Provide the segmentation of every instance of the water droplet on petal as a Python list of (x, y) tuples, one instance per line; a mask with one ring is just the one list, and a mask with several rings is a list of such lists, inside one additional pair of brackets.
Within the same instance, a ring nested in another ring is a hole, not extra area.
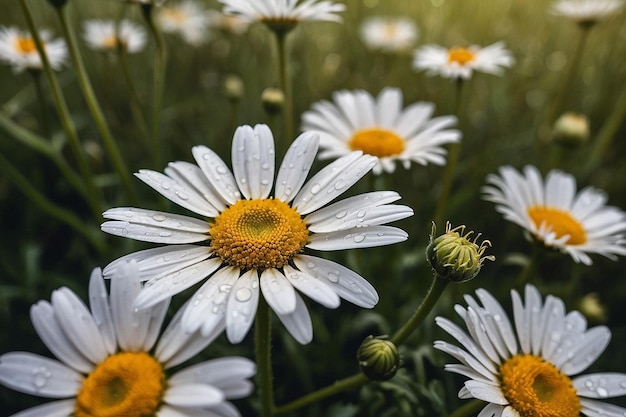
[(366, 211), (364, 210), (359, 210), (358, 214), (357, 212), (357, 217), (360, 218), (361, 218), (365, 217), (366, 213)]
[(364, 241), (366, 237), (366, 235), (362, 234), (357, 234), (359, 235), (355, 235), (353, 239), (355, 243), (360, 243)]
[(345, 182), (341, 180), (339, 180), (334, 184), (334, 188), (337, 190), (339, 190), (345, 186)]
[(188, 200), (189, 198), (189, 197), (186, 193), (182, 192), (178, 191), (180, 192), (176, 192), (177, 196), (182, 200)]
[(321, 190), (321, 185), (318, 183), (317, 183), (313, 185), (310, 191), (312, 194), (316, 194), (320, 192)]
[(339, 280), (339, 273), (337, 272), (328, 272), (327, 276), (329, 281), (335, 283), (337, 283)]
[(162, 237), (168, 237), (172, 236), (172, 232), (168, 231), (161, 231), (160, 233), (159, 231), (159, 236)]
[(165, 190), (169, 190), (171, 187), (171, 183), (167, 181), (163, 181), (161, 184), (161, 187)]
[(154, 214), (152, 217), (154, 221), (161, 222), (163, 221), (167, 218), (164, 215), (160, 214)]
[(237, 289), (235, 296), (238, 301), (243, 302), (250, 300), (252, 293), (250, 289), (244, 287)]
[(347, 215), (347, 211), (346, 210), (342, 210), (340, 211), (336, 214), (336, 218), (340, 219), (345, 217)]

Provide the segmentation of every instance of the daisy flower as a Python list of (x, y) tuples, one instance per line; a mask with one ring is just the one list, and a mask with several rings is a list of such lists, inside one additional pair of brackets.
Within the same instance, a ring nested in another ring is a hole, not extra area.
[(535, 166), (526, 166), (521, 174), (510, 166), (500, 167), (499, 175), (490, 174), (487, 178), (488, 185), (483, 187), (484, 199), (496, 203), (496, 210), (504, 215), (505, 219), (517, 224), (525, 229), (535, 239), (547, 246), (568, 254), (576, 261), (588, 265), (593, 264), (589, 254), (596, 253), (615, 260), (617, 255), (626, 255), (626, 240), (623, 233), (626, 229), (626, 213), (616, 207), (606, 206), (607, 197), (602, 191), (588, 186), (576, 194), (576, 180), (572, 175), (555, 170), (549, 172), (544, 182)]
[(186, 0), (175, 4), (169, 3), (165, 6), (157, 10), (155, 18), (161, 30), (167, 33), (178, 33), (188, 44), (196, 46), (201, 44), (206, 40), (207, 34), (207, 29), (209, 22), (208, 17), (203, 8), (200, 4), (193, 0)]
[(243, 35), (248, 29), (250, 22), (239, 17), (225, 14), (216, 10), (209, 10), (206, 14), (209, 27), (214, 30), (220, 30), (238, 35)]
[(149, 307), (206, 279), (192, 298), (182, 317), (183, 328), (187, 331), (201, 330), (202, 334), (211, 334), (225, 322), (227, 337), (233, 343), (241, 342), (251, 326), (261, 294), (295, 339), (302, 344), (312, 341), (312, 326), (309, 314), (300, 292), (328, 308), (338, 308), (341, 297), (361, 307), (371, 308), (379, 301), (376, 291), (363, 277), (337, 263), (303, 253), (304, 249), (335, 250), (381, 246), (403, 241), (408, 237), (403, 230), (382, 224), (411, 216), (410, 207), (388, 204), (401, 198), (397, 193), (389, 191), (375, 192), (353, 196), (326, 206), (372, 169), (377, 159), (355, 151), (328, 165), (304, 184), (318, 148), (318, 136), (310, 132), (300, 135), (292, 144), (279, 168), (272, 197), (275, 152), (273, 135), (266, 125), (238, 127), (231, 147), (234, 176), (223, 161), (209, 147), (197, 146), (192, 149), (197, 165), (185, 162), (171, 162), (164, 173), (141, 169), (136, 176), (173, 202), (200, 215), (202, 219), (156, 211), (125, 207), (110, 209), (102, 215), (109, 220), (102, 225), (102, 230), (111, 234), (168, 245), (131, 254), (111, 263), (104, 271), (105, 276), (116, 271), (120, 262), (132, 259), (137, 261), (146, 284), (135, 302), (137, 309)]
[(298, 0), (217, 0), (224, 5), (223, 13), (236, 15), (247, 21), (260, 21), (267, 24), (280, 23), (290, 26), (289, 23), (296, 24), (301, 21), (331, 21), (340, 22), (342, 18), (335, 13), (345, 11), (345, 5), (331, 2), (331, 1), (306, 0), (302, 1)]
[(504, 42), (498, 42), (483, 48), (473, 45), (468, 48), (457, 47), (447, 48), (436, 45), (425, 45), (419, 48), (415, 51), (413, 63), (413, 68), (417, 70), (426, 70), (428, 75), (439, 75), (445, 78), (466, 79), (471, 78), (473, 71), (477, 71), (497, 75), (501, 75), (503, 67), (511, 67), (515, 62), (510, 52), (504, 48)]
[(302, 130), (319, 132), (322, 151), (319, 158), (335, 158), (357, 150), (376, 157), (375, 175), (385, 171), (390, 173), (395, 170), (395, 162), (400, 160), (407, 170), (412, 161), (424, 165), (428, 164), (445, 165), (445, 150), (443, 145), (460, 141), (461, 134), (458, 130), (447, 129), (456, 123), (456, 118), (452, 116), (431, 117), (434, 112), (434, 104), (425, 102), (417, 102), (403, 109), (403, 95), (401, 90), (396, 88), (384, 88), (376, 99), (364, 90), (349, 91), (344, 90), (333, 93), (333, 102), (323, 100), (313, 104), (311, 109), (302, 114)]
[(599, 373), (575, 376), (589, 367), (605, 349), (611, 337), (610, 330), (602, 325), (588, 329), (584, 316), (576, 310), (566, 314), (563, 300), (549, 295), (543, 304), (539, 290), (528, 284), (525, 289), (525, 304), (515, 290), (511, 291), (514, 319), (511, 324), (504, 309), (490, 293), (482, 289), (476, 290), (477, 300), (466, 294), (467, 307), (456, 305), (455, 310), (466, 324), (467, 332), (446, 318), (436, 317), (436, 323), (459, 342), (461, 346), (437, 340), (434, 347), (453, 356), (462, 363), (446, 365), (445, 369), (468, 377), (458, 396), (463, 399), (474, 398), (488, 402), (477, 417), (531, 416), (540, 417), (573, 416), (605, 417), (626, 415), (626, 409), (599, 400), (626, 394), (626, 374), (616, 373)]
[(123, 20), (118, 23), (113, 21), (99, 20), (88, 20), (83, 23), (83, 37), (88, 46), (92, 49), (100, 51), (116, 51), (118, 44), (118, 40), (124, 47), (126, 52), (131, 53), (135, 53), (140, 51), (145, 47), (147, 38), (145, 30), (140, 26), (128, 20)]
[(134, 417), (152, 416), (161, 417), (169, 416), (192, 417), (200, 415), (223, 416), (239, 416), (235, 405), (225, 400), (246, 397), (252, 390), (252, 383), (246, 379), (255, 374), (255, 365), (247, 359), (239, 357), (227, 357), (206, 361), (178, 370), (170, 375), (167, 371), (189, 359), (210, 344), (219, 331), (205, 337), (197, 333), (185, 333), (180, 326), (180, 314), (176, 315), (159, 338), (159, 332), (169, 305), (169, 300), (164, 300), (140, 312), (134, 309), (132, 301), (141, 289), (136, 263), (119, 264), (108, 295), (100, 269), (93, 270), (89, 284), (90, 310), (70, 289), (63, 287), (53, 292), (50, 302), (41, 300), (31, 308), (31, 318), (36, 331), (48, 348), (59, 360), (52, 359), (28, 352), (10, 352), (0, 356), (0, 383), (10, 388), (29, 394), (58, 400), (20, 412), (14, 416), (44, 417), (57, 416), (91, 417), (117, 416)]
[(360, 28), (360, 32), (361, 38), (368, 48), (385, 52), (401, 52), (412, 48), (417, 39), (418, 33), (417, 27), (411, 19), (402, 17), (372, 17), (363, 21)]
[[(29, 33), (21, 31), (14, 27), (0, 27), (0, 61), (3, 61), (13, 67), (14, 72), (19, 73), (25, 70), (40, 70), (44, 67), (38, 52), (34, 41)], [(67, 47), (64, 40), (60, 39), (52, 39), (50, 32), (40, 29), (39, 34), (50, 65), (55, 70), (60, 70), (67, 58)]]
[(624, 0), (560, 0), (553, 3), (550, 8), (550, 13), (554, 15), (566, 17), (580, 24), (592, 25), (606, 18), (619, 12), (624, 6)]

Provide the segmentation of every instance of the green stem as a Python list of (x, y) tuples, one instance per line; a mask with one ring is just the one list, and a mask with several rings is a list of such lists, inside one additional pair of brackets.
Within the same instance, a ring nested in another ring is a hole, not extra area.
[(70, 147), (78, 165), (81, 176), (85, 186), (87, 203), (88, 203), (93, 214), (99, 220), (101, 219), (102, 207), (99, 195), (94, 183), (92, 174), (87, 163), (75, 126), (71, 118), (68, 107), (63, 95), (62, 90), (54, 74), (49, 61), (35, 24), (31, 10), (26, 0), (20, 0), (20, 4), (26, 19), (28, 27), (42, 62), (43, 71), (49, 84), (51, 92), (59, 117), (62, 126), (69, 140)]
[(457, 409), (447, 417), (465, 417), (476, 416), (480, 410), (485, 406), (484, 402), (479, 400), (474, 399), (466, 403), (462, 406)]
[(157, 51), (156, 51), (154, 64), (153, 87), (152, 137), (153, 163), (155, 168), (159, 168), (161, 164), (160, 122), (164, 83), (165, 79), (166, 51), (165, 45), (160, 31), (153, 21), (153, 16), (152, 12), (154, 8), (152, 4), (141, 4), (142, 12), (145, 21), (154, 39)]
[(134, 120), (147, 144), (148, 146), (150, 143), (150, 135), (147, 123), (142, 112), (139, 97), (130, 73), (128, 62), (128, 54), (124, 45), (118, 41), (118, 55), (120, 64), (128, 91), (130, 109)]
[(530, 277), (535, 271), (539, 254), (539, 248), (535, 245), (539, 244), (534, 242), (531, 253), (530, 258), (526, 264), (522, 269), (519, 274), (516, 278), (514, 282), (513, 288), (522, 289), (526, 283), (530, 281)]
[(370, 381), (364, 374), (360, 373), (335, 382), (331, 385), (308, 394), (300, 398), (282, 406), (277, 407), (275, 411), (275, 415), (283, 414), (297, 410), (306, 406), (317, 402), (321, 400), (339, 393), (359, 387)]
[(260, 394), (261, 410), (261, 417), (270, 417), (274, 415), (273, 381), (271, 353), (271, 311), (267, 303), (263, 297), (260, 297), (256, 318), (255, 331), (255, 352), (257, 367), (257, 375)]
[(291, 90), (291, 84), (289, 74), (286, 40), (288, 31), (275, 31), (277, 44), (278, 66), (281, 90), (282, 90), (285, 98), (283, 110), (284, 125), (283, 138), (281, 142), (283, 147), (282, 151), (285, 153), (293, 139), (293, 98)]
[(45, 96), (43, 92), (43, 88), (41, 80), (41, 70), (32, 70), (28, 72), (30, 72), (32, 76), (35, 89), (40, 108), (40, 113), (41, 128), (42, 134), (46, 137), (50, 137), (50, 128), (48, 118), (46, 105), (45, 100)]
[(65, 7), (56, 7), (57, 11), (75, 70), (80, 87), (82, 91), (88, 107), (103, 141), (106, 150), (113, 164), (114, 168), (121, 180), (122, 185), (130, 202), (136, 202), (134, 193), (132, 188), (131, 177), (109, 128), (102, 110), (96, 97), (90, 82), (77, 44), (76, 37), (68, 17), (67, 10)]
[(422, 322), (426, 318), (433, 308), (449, 282), (450, 281), (440, 278), (435, 272), (433, 281), (424, 299), (413, 315), (400, 330), (397, 331), (390, 340), (397, 345), (401, 345)]
[(10, 180), (12, 180), (19, 190), (23, 192), (30, 201), (31, 201), (43, 211), (52, 217), (66, 224), (85, 237), (93, 247), (97, 249), (101, 254), (107, 251), (103, 241), (99, 239), (100, 233), (96, 234), (90, 233), (90, 229), (76, 216), (71, 212), (55, 204), (49, 200), (26, 179), (1, 153), (0, 156), (0, 168)]

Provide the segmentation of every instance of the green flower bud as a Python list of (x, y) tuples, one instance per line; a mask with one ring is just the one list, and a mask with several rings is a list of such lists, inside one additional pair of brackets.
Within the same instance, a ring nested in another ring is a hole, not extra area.
[(387, 340), (385, 336), (375, 337), (369, 335), (362, 343), (357, 352), (357, 358), (360, 368), (364, 375), (373, 380), (382, 381), (392, 378), (397, 372), (400, 362), (400, 356), (397, 348), (393, 342)]
[(434, 239), (435, 227), (434, 223), (429, 244), (426, 250), (427, 259), (435, 273), (441, 278), (454, 282), (464, 282), (473, 279), (479, 272), (485, 260), (495, 260), (494, 255), (484, 256), (485, 250), (492, 245), (489, 240), (485, 240), (479, 245), (476, 243), (481, 234), (476, 235), (474, 239), (470, 240), (471, 231), (465, 234), (465, 225), (452, 228), (449, 222), (446, 225), (446, 233)]
[(276, 88), (272, 88), (270, 87), (263, 90), (261, 97), (262, 103), (265, 110), (268, 114), (272, 115), (276, 114), (280, 112), (284, 104), (285, 100), (285, 96), (282, 90)]
[(223, 91), (225, 96), (231, 101), (236, 102), (240, 100), (244, 94), (244, 85), (243, 81), (239, 76), (235, 75), (229, 75), (224, 79), (223, 86)]
[(590, 135), (589, 122), (587, 117), (583, 114), (568, 112), (558, 118), (553, 126), (552, 139), (557, 144), (567, 147), (576, 147), (583, 144), (589, 140)]

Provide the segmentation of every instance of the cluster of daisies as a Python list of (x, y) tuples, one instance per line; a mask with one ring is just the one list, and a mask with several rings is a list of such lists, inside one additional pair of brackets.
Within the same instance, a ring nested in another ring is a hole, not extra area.
[[(242, 342), (249, 332), (262, 297), (294, 339), (303, 345), (313, 340), (312, 322), (304, 296), (328, 308), (338, 308), (342, 299), (366, 309), (376, 306), (380, 295), (366, 279), (341, 264), (307, 253), (384, 246), (405, 241), (408, 233), (388, 224), (412, 216), (412, 208), (395, 203), (401, 196), (394, 191), (373, 191), (341, 199), (341, 195), (367, 174), (393, 173), (397, 162), (409, 169), (412, 163), (446, 165), (446, 145), (461, 141), (454, 116), (435, 116), (433, 103), (417, 102), (404, 107), (402, 90), (387, 87), (376, 97), (365, 91), (336, 91), (331, 99), (315, 103), (302, 116), (302, 132), (292, 143), (277, 167), (273, 134), (267, 125), (240, 126), (233, 136), (230, 166), (208, 146), (193, 147), (193, 162), (171, 161), (163, 172), (143, 169), (135, 175), (162, 196), (199, 217), (133, 207), (115, 207), (104, 212), (103, 232), (162, 245), (120, 257), (90, 276), (88, 306), (65, 286), (31, 307), (31, 319), (38, 335), (58, 361), (23, 351), (0, 355), (0, 382), (12, 389), (56, 400), (26, 411), (19, 416), (239, 416), (239, 412), (230, 401), (251, 394), (255, 364), (243, 357), (224, 357), (179, 368), (223, 333), (232, 344)], [(595, 361), (609, 343), (610, 331), (604, 326), (589, 328), (583, 316), (575, 311), (566, 314), (563, 300), (549, 295), (544, 302), (537, 288), (527, 285), (523, 298), (512, 290), (513, 323), (491, 293), (481, 289), (465, 298), (467, 306), (454, 306), (466, 329), (441, 316), (435, 322), (461, 345), (436, 340), (435, 347), (460, 361), (445, 368), (469, 378), (459, 393), (460, 398), (476, 398), (487, 403), (478, 416), (624, 416), (626, 409), (597, 400), (626, 394), (626, 375), (613, 372), (577, 376)], [(505, 218), (523, 228), (530, 239), (571, 256), (574, 261), (589, 265), (593, 253), (613, 258), (626, 255), (626, 213), (607, 204), (607, 195), (589, 186), (578, 193), (574, 176), (554, 169), (543, 179), (538, 169), (530, 165), (519, 171), (507, 165), (488, 177), (482, 192)], [(467, 79), (474, 70), (497, 74), (514, 63), (511, 55), (499, 42), (488, 47), (450, 48), (427, 45), (416, 51), (414, 67), (447, 77)], [(337, 21), (344, 6), (330, 1), (266, 0), (220, 0), (226, 12), (245, 22), (322, 20)], [(86, 21), (84, 38), (90, 47), (103, 50), (123, 46), (129, 53), (143, 49), (147, 34), (133, 22)], [(189, 0), (176, 6), (159, 8), (158, 19), (164, 32), (178, 30), (189, 43), (202, 43), (208, 23), (205, 13)], [(1, 29), (0, 56), (19, 70), (37, 68), (39, 56), (33, 39), (15, 29)], [(619, 1), (562, 0), (553, 5), (552, 12), (586, 22), (609, 15), (622, 6)], [(385, 49), (372, 33), (401, 34), (405, 49), (418, 34), (407, 21), (393, 29), (372, 21), (362, 34)], [(60, 68), (67, 52), (63, 42), (40, 33), (52, 68)], [(198, 284), (196, 291), (161, 332), (172, 297)], [(315, 157), (334, 160), (308, 178)]]

